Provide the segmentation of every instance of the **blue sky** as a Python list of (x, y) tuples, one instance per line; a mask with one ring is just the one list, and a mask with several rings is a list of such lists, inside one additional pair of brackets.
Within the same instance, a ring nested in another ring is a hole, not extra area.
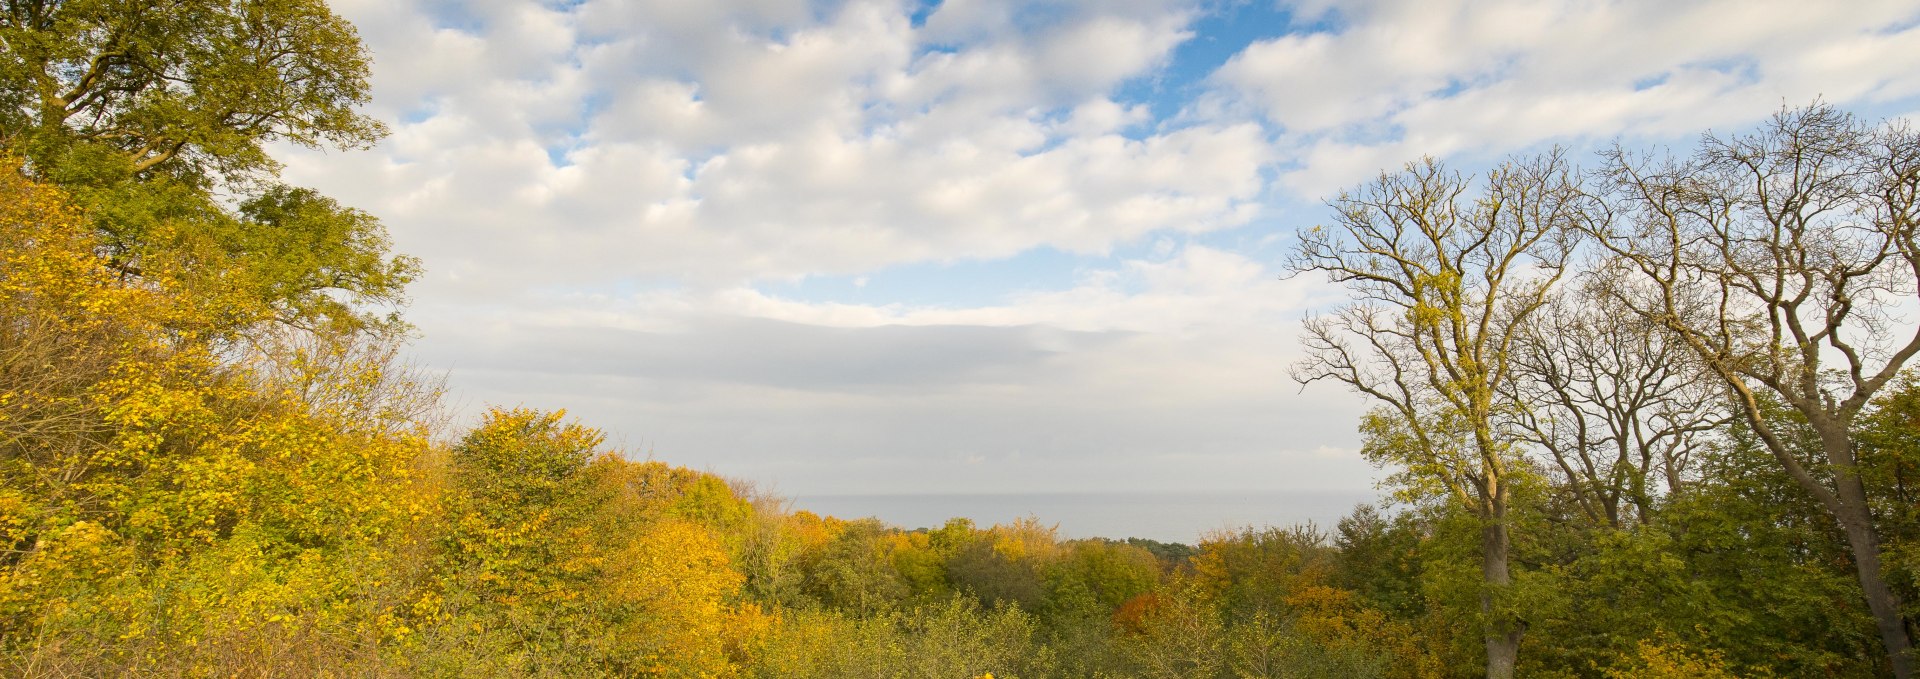
[(1360, 399), (1328, 385), (1303, 390), (1287, 378), (1301, 316), (1340, 297), (1319, 281), (1279, 277), (1293, 230), (1321, 221), (1326, 197), (1425, 154), (1473, 172), (1505, 157), (1563, 144), (1580, 156), (1605, 143), (1685, 145), (1702, 130), (1745, 130), (1779, 108), (1822, 98), (1872, 118), (1906, 116), (1920, 108), (1920, 3), (1865, 0), (1837, 10), (1806, 2), (1360, 0), (1355, 2), (748, 0), (737, 2), (526, 2), (339, 0), (373, 51), (375, 98), (368, 110), (394, 128), (372, 151), (282, 151), (289, 178), (381, 216), (399, 250), (423, 258), (428, 274), (412, 288), (417, 360), (450, 373), (451, 403), (466, 418), (490, 404), (564, 408), (638, 454), (719, 472), (794, 493), (1366, 489), (1378, 475), (1357, 455)]

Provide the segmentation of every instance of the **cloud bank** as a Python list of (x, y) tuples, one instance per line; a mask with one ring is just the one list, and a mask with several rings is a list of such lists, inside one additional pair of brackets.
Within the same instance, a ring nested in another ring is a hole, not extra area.
[(375, 56), (375, 113), (395, 132), (370, 153), (283, 151), (288, 176), (382, 217), (400, 250), (425, 259), (412, 310), (424, 362), (451, 370), (458, 403), (566, 407), (641, 453), (803, 492), (1366, 488), (1374, 474), (1354, 453), (1360, 401), (1331, 387), (1302, 390), (1286, 377), (1299, 316), (1339, 294), (1310, 280), (1280, 280), (1279, 259), (1294, 229), (1317, 221), (1322, 197), (1420, 155), (1444, 156), (1467, 167), (1552, 143), (1583, 148), (1613, 139), (1678, 142), (1703, 129), (1742, 129), (1779, 107), (1821, 98), (1877, 116), (1911, 112), (1920, 88), (1920, 13), (1909, 3), (1866, 0), (1838, 10), (1796, 2), (1413, 2), (970, 1), (510, 2), (341, 0), (335, 9), (357, 24)]

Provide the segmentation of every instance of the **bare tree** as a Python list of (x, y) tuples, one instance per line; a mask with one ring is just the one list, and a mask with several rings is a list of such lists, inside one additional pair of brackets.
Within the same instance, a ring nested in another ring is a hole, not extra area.
[[(1641, 159), (1618, 149), (1608, 154), (1604, 184), (1619, 225), (1592, 231), (1614, 257), (1611, 274), (1636, 278), (1641, 285), (1621, 288), (1620, 301), (1673, 333), (1730, 389), (1745, 421), (1787, 474), (1831, 515), (1845, 535), (1859, 579), (1897, 678), (1913, 677), (1910, 641), (1899, 599), (1881, 573), (1881, 545), (1857, 463), (1853, 431), (1856, 417), (1920, 348), (1920, 327), (1897, 316), (1896, 307), (1915, 302), (1920, 272), (1920, 241), (1916, 241), (1916, 194), (1920, 192), (1920, 138), (1902, 124), (1866, 125), (1828, 105), (1783, 111), (1756, 134), (1724, 138), (1706, 135), (1695, 155), (1680, 159)], [(1771, 399), (1792, 410), (1817, 435), (1811, 444), (1791, 438), (1763, 409)]]
[(1630, 519), (1649, 520), (1656, 497), (1681, 491), (1694, 453), (1728, 421), (1722, 392), (1684, 344), (1612, 300), (1613, 281), (1595, 280), (1559, 293), (1522, 328), (1512, 358), (1519, 378), (1507, 383), (1513, 426), (1544, 454), (1551, 468), (1559, 472), (1573, 499), (1590, 520), (1618, 528)]
[(358, 428), (395, 434), (416, 433), (443, 440), (452, 428), (452, 414), (442, 403), (446, 392), (446, 374), (433, 372), (407, 360), (401, 352), (405, 345), (400, 337), (324, 329), (316, 331), (286, 326), (263, 326), (242, 335), (239, 342), (227, 348), (225, 358), (231, 363), (245, 367), (260, 393), (286, 395), (312, 412), (327, 412)]
[(1479, 197), (1468, 197), (1471, 181), (1429, 159), (1340, 196), (1329, 204), (1337, 211), (1333, 226), (1304, 231), (1289, 265), (1292, 272), (1321, 271), (1353, 292), (1356, 300), (1330, 314), (1309, 318), (1304, 333), (1309, 356), (1295, 367), (1293, 376), (1304, 384), (1328, 378), (1346, 384), (1382, 404), (1369, 421), (1369, 453), (1376, 461), (1404, 466), (1407, 480), (1436, 486), (1480, 518), (1487, 677), (1512, 677), (1525, 622), (1504, 602), (1510, 585), (1508, 513), (1518, 439), (1501, 427), (1502, 392), (1515, 376), (1510, 356), (1525, 321), (1543, 306), (1570, 263), (1579, 231), (1595, 213), (1559, 151), (1535, 159), (1509, 162), (1489, 173)]

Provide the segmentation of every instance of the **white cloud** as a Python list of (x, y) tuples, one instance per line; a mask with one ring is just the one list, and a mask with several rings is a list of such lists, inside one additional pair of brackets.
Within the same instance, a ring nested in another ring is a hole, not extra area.
[[(1359, 401), (1320, 385), (1304, 397), (1285, 375), (1300, 311), (1339, 293), (1304, 280), (1278, 281), (1269, 247), (1320, 214), (1299, 205), (1429, 153), (1471, 163), (1544, 143), (1689, 134), (1707, 127), (1744, 127), (1779, 106), (1813, 99), (1911, 110), (1920, 90), (1920, 14), (1908, 1), (1864, 0), (1843, 9), (1789, 0), (1748, 2), (1379, 0), (1290, 2), (1296, 31), (1253, 42), (1208, 76), (1177, 62), (1204, 5), (1188, 0), (947, 0), (915, 26), (915, 4), (899, 0), (537, 3), (336, 1), (336, 9), (358, 24), (376, 58), (374, 114), (393, 123), (394, 135), (369, 154), (285, 150), (289, 178), (383, 217), (400, 251), (423, 257), (429, 274), (413, 288), (422, 357), (452, 371), (464, 402), (561, 406), (666, 459), (809, 491), (1010, 489), (1006, 478), (1033, 478), (1031, 489), (1364, 487), (1372, 475), (1353, 452)], [(1078, 268), (1071, 283), (982, 291), (969, 302), (896, 296), (887, 276), (953, 262), (995, 262), (1040, 251)], [(767, 292), (822, 277), (847, 283), (839, 297)], [(1195, 100), (1141, 102), (1142, 90)]]
[[(532, 285), (590, 285), (619, 280), (684, 280), (707, 286), (825, 274), (851, 274), (900, 263), (1004, 257), (1043, 245), (1095, 254), (1159, 231), (1203, 232), (1242, 224), (1254, 214), (1263, 166), (1272, 161), (1257, 125), (1227, 123), (1195, 126), (1132, 139), (1117, 134), (1144, 121), (1145, 109), (1120, 106), (1105, 96), (1110, 87), (1155, 67), (1183, 39), (1191, 11), (1180, 6), (1062, 5), (1047, 11), (1047, 30), (990, 19), (1023, 8), (947, 5), (917, 32), (896, 2), (855, 2), (809, 11), (793, 3), (747, 4), (725, 12), (590, 1), (569, 12), (511, 5), (463, 8), (463, 29), (439, 28), (423, 7), (404, 14), (385, 4), (342, 7), (364, 23), (421, 28), (432, 39), (382, 27), (366, 33), (376, 55), (379, 107), (397, 121), (394, 135), (371, 155), (293, 163), (292, 179), (322, 186), (395, 222), (399, 246), (426, 259), (444, 292), (488, 297)], [(916, 44), (943, 30), (978, 42), (915, 56)], [(514, 264), (475, 275), (504, 253)]]
[[(1919, 94), (1920, 12), (1909, 1), (1885, 0), (1850, 3), (1844, 11), (1830, 5), (1784, 0), (1697, 3), (1494, 0), (1381, 0), (1376, 2), (1295, 5), (1306, 17), (1331, 13), (1334, 29), (1260, 40), (1232, 58), (1214, 77), (1224, 96), (1254, 110), (1282, 129), (1305, 156), (1284, 182), (1302, 195), (1322, 195), (1420, 155), (1497, 154), (1551, 141), (1632, 136), (1671, 137), (1717, 126), (1744, 126), (1782, 105), (1799, 105), (1820, 97), (1839, 103), (1894, 100)], [(1207, 105), (1229, 111), (1236, 107), (1216, 100)]]
[[(431, 345), (430, 361), (455, 366), (454, 387), (483, 402), (565, 402), (575, 415), (621, 433), (627, 445), (801, 493), (889, 491), (1367, 488), (1372, 474), (1364, 461), (1325, 453), (1348, 444), (1359, 403), (1335, 390), (1316, 388), (1316, 398), (1304, 403), (1285, 371), (1295, 355), (1294, 329), (1310, 283), (1277, 280), (1270, 269), (1235, 253), (1189, 245), (1162, 259), (1124, 261), (1111, 270), (1091, 271), (1071, 290), (1020, 295), (1006, 305), (967, 308), (802, 302), (748, 289), (553, 300), (544, 313), (502, 313)], [(969, 459), (989, 462), (986, 469), (966, 469)]]

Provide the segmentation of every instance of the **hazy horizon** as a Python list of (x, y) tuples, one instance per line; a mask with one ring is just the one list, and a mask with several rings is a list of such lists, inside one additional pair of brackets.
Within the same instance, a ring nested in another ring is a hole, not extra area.
[(995, 493), (885, 493), (801, 495), (792, 497), (790, 508), (849, 520), (871, 517), (908, 530), (940, 527), (951, 518), (968, 518), (980, 529), (1028, 517), (1057, 528), (1061, 538), (1141, 538), (1192, 545), (1211, 532), (1247, 529), (1284, 528), (1308, 524), (1328, 533), (1359, 504), (1375, 502), (1382, 497), (1380, 493), (1359, 491), (1214, 491), (1180, 492), (1147, 490), (1127, 492)]

